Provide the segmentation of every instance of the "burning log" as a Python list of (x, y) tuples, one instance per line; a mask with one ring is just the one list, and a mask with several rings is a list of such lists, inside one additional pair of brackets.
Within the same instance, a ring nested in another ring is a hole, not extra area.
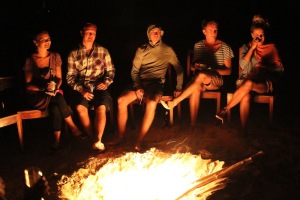
[[(262, 151), (260, 151), (255, 154), (230, 166), (211, 174), (201, 178), (194, 182), (195, 186), (194, 186), (176, 199), (177, 200), (183, 199), (186, 196), (191, 192), (208, 184), (212, 182), (217, 180), (220, 182), (222, 182), (225, 178), (222, 179), (222, 178), (235, 170), (239, 169), (244, 166), (248, 164), (253, 162), (253, 158), (264, 154), (264, 152)], [(219, 187), (225, 187), (225, 185), (220, 184), (222, 185), (217, 188), (214, 189), (216, 190), (221, 189)], [(212, 192), (212, 188), (211, 187), (209, 192)]]

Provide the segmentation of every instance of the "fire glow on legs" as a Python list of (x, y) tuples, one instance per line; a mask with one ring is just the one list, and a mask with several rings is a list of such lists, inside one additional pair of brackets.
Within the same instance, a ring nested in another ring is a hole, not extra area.
[(177, 154), (164, 153), (154, 148), (142, 154), (131, 152), (117, 158), (110, 158), (105, 160), (101, 160), (94, 158), (87, 163), (86, 166), (73, 173), (70, 177), (64, 175), (58, 183), (59, 193), (59, 198), (64, 199), (103, 199), (107, 200), (124, 199), (136, 200), (171, 199), (205, 199), (215, 191), (224, 188), (226, 178), (222, 177), (214, 179), (208, 183), (199, 187), (195, 188), (201, 182), (201, 178), (219, 171), (224, 165), (224, 161), (213, 161), (209, 159), (204, 160), (200, 156), (187, 153), (175, 153)]

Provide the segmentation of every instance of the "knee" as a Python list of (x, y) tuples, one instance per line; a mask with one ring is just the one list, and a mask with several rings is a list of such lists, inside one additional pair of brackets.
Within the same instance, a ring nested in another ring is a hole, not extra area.
[(105, 105), (101, 105), (97, 107), (96, 110), (97, 113), (105, 113), (106, 111), (106, 106)]
[(78, 105), (77, 104), (76, 109), (79, 114), (86, 113), (88, 111), (86, 107), (82, 105)]
[(157, 103), (158, 102), (154, 101), (150, 100), (152, 101), (148, 101), (146, 107), (146, 109), (151, 110), (156, 110), (157, 104)]
[(118, 97), (117, 102), (119, 110), (120, 109), (127, 109), (128, 104), (129, 106), (128, 98), (125, 96), (120, 96), (122, 97)]
[(240, 105), (242, 106), (249, 105), (251, 100), (251, 95), (249, 94), (247, 95), (241, 100)]
[(247, 82), (246, 80), (242, 86), (248, 89), (252, 89), (253, 85), (253, 81), (249, 80), (247, 80)]

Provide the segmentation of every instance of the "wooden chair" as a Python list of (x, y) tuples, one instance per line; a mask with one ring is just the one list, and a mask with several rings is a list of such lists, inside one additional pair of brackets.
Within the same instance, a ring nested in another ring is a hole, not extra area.
[(11, 125), (17, 123), (17, 114), (12, 114), (14, 115), (7, 116), (0, 118), (0, 128)]
[[(219, 90), (209, 90), (201, 92), (201, 97), (199, 98), (206, 99), (212, 99), (216, 100), (216, 113), (219, 113), (220, 109), (221, 101), (221, 91)], [(187, 77), (190, 81), (191, 78), (194, 74), (191, 69), (191, 62), (193, 58), (193, 50), (188, 50), (187, 57)], [(181, 105), (179, 103), (178, 105), (178, 109), (180, 109), (180, 111), (177, 112), (180, 113), (179, 118), (181, 117)]]
[[(273, 113), (274, 101), (275, 97), (274, 95), (264, 94), (256, 94), (255, 96), (254, 94), (253, 101), (256, 103), (262, 103), (269, 104), (269, 124), (272, 124), (273, 118)], [(228, 109), (227, 114), (227, 120), (229, 124), (231, 121), (231, 111), (232, 110)], [(233, 94), (234, 93), (227, 93), (227, 104), (229, 103), (232, 98)]]
[[(134, 129), (135, 129), (136, 126), (135, 125), (134, 107), (135, 104), (140, 104), (139, 100), (135, 100), (129, 104), (129, 109), (131, 121), (131, 128)], [(167, 73), (167, 79), (169, 86), (171, 86), (172, 80), (172, 71), (171, 67), (169, 67)], [(174, 114), (173, 109), (170, 109), (169, 112), (169, 125), (172, 126), (174, 122)], [(169, 101), (173, 100), (173, 96), (162, 96), (161, 100), (165, 101)], [(181, 110), (182, 109), (178, 110), (178, 116), (182, 115), (181, 114)]]
[(47, 117), (49, 116), (48, 111), (32, 110), (28, 110), (24, 111), (18, 111), (17, 114), (17, 123), (18, 133), (20, 145), (22, 151), (24, 150), (23, 135), (23, 120), (32, 119), (42, 118)]
[[(272, 94), (255, 94), (253, 98), (253, 102), (257, 103), (261, 103), (268, 104), (269, 108), (269, 124), (272, 124), (273, 118), (273, 114), (274, 104), (275, 96)], [(227, 104), (229, 103), (232, 98), (233, 94), (233, 93), (228, 92), (230, 93), (227, 93)], [(227, 122), (230, 123), (231, 119), (231, 113), (230, 109), (228, 109), (227, 114)], [(242, 72), (241, 67), (239, 65), (238, 73), (238, 75), (239, 77)], [(241, 47), (239, 50), (239, 54), (241, 54)]]
[[(18, 131), (19, 140), (21, 149), (22, 151), (24, 150), (23, 133), (23, 120), (35, 119), (42, 118), (50, 116), (49, 115), (48, 111), (34, 110), (27, 110), (23, 111), (18, 111), (16, 115), (16, 119), (14, 119), (11, 115), (11, 119), (8, 119), (11, 124), (14, 120), (16, 120)], [(113, 125), (114, 118), (113, 113), (113, 109), (112, 107), (109, 113), (110, 117), (110, 121)], [(94, 110), (93, 106), (92, 108), (91, 106), (90, 110)], [(1, 120), (0, 122), (0, 128), (1, 126)], [(65, 127), (66, 129), (68, 128), (66, 127)]]

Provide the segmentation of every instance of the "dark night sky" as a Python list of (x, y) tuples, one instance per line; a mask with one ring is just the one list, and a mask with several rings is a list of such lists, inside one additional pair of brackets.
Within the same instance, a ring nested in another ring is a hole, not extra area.
[(98, 25), (99, 31), (96, 40), (110, 51), (117, 70), (117, 78), (126, 82), (130, 75), (131, 64), (136, 48), (141, 44), (147, 41), (146, 34), (146, 27), (152, 23), (160, 24), (165, 32), (163, 40), (174, 48), (180, 60), (184, 64), (187, 50), (193, 47), (194, 43), (203, 38), (200, 27), (202, 19), (212, 16), (220, 21), (219, 38), (231, 45), (237, 58), (237, 48), (250, 39), (250, 33), (249, 29), (251, 21), (253, 15), (259, 13), (269, 19), (271, 26), (271, 32), (268, 37), (275, 41), (279, 48), (282, 59), (287, 69), (291, 65), (297, 56), (296, 45), (290, 45), (300, 41), (296, 38), (297, 20), (300, 10), (298, 1), (289, 0), (278, 2), (267, 0), (262, 1), (248, 0), (233, 1), (229, 0), (185, 0), (181, 1), (169, 0), (113, 0), (109, 1), (93, 0), (85, 0), (81, 2), (65, 0), (11, 0), (1, 5), (0, 20), (2, 27), (1, 48), (1, 75), (13, 75), (21, 68), (27, 55), (33, 50), (32, 33), (40, 26), (50, 31), (52, 42), (52, 50), (58, 51), (64, 59), (71, 48), (80, 41), (79, 30), (84, 22), (93, 21)]

